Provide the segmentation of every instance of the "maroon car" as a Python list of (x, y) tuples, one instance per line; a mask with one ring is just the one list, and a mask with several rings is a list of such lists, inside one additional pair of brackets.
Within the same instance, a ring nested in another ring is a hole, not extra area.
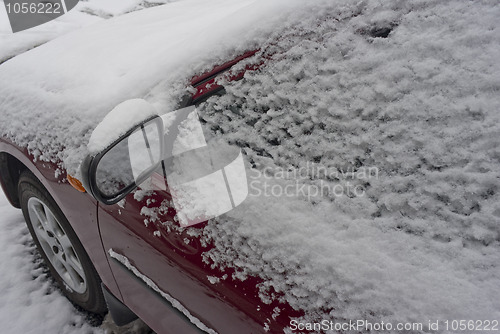
[[(77, 178), (68, 174), (61, 158), (40, 159), (40, 151), (24, 146), (8, 135), (0, 138), (0, 179), (3, 189), (12, 205), (22, 210), (33, 238), (52, 274), (66, 296), (75, 304), (91, 312), (101, 314), (108, 310), (118, 325), (126, 324), (139, 316), (157, 333), (193, 333), (203, 331), (210, 333), (259, 333), (269, 331), (280, 331), (288, 325), (291, 312), (288, 306), (276, 302), (266, 305), (259, 300), (257, 285), (260, 279), (250, 278), (243, 282), (232, 278), (232, 269), (221, 270), (210, 266), (203, 257), (203, 253), (211, 249), (212, 245), (201, 242), (199, 235), (210, 216), (202, 215), (195, 221), (188, 219), (184, 227), (173, 202), (172, 181), (166, 182), (166, 155), (162, 153), (155, 166), (148, 166), (147, 174), (134, 179), (132, 172), (115, 180), (111, 174), (122, 165), (130, 165), (120, 157), (112, 154), (120, 144), (131, 140), (135, 130), (154, 123), (157, 138), (165, 136), (163, 126), (156, 127), (159, 116), (149, 117), (147, 112), (137, 112), (138, 122), (129, 122), (126, 129), (108, 143), (99, 142), (103, 149), (89, 152)], [(241, 79), (246, 71), (257, 69), (263, 62), (255, 55), (258, 51), (250, 51), (218, 65), (204, 66), (212, 69), (205, 72), (199, 72), (184, 84), (190, 91), (175, 107), (180, 110), (195, 110), (195, 106), (212, 96), (224, 94), (220, 80), (227, 82)], [(151, 190), (143, 185), (146, 178), (164, 183)], [(154, 219), (145, 219), (144, 210), (154, 212)], [(109, 155), (112, 159), (109, 171), (103, 162)], [(201, 26), (187, 33), (187, 37), (200, 31)], [(138, 156), (139, 164), (149, 158)], [(145, 139), (149, 149), (153, 138)], [(276, 307), (280, 308), (280, 312), (271, 317)], [(108, 32), (106, 38), (112, 39), (116, 36)], [(191, 24), (196, 20), (192, 18), (184, 26)], [(169, 145), (168, 137), (161, 144)], [(137, 33), (132, 25), (131, 34)], [(220, 21), (211, 19), (208, 24)], [(135, 23), (143, 28), (145, 23)], [(147, 20), (147, 15), (143, 15), (142, 21)], [(123, 118), (123, 112), (117, 118)]]
[(414, 333), (458, 331), (458, 327), (497, 329), (500, 316), (499, 145), (497, 29), (499, 5), (486, 3), (419, 1), (185, 0), (124, 15), (63, 36), (0, 64), (0, 171), (2, 187), (12, 205), (22, 209), (34, 240), (65, 295), (75, 304), (100, 315), (108, 309), (117, 324), (124, 324), (139, 316), (157, 333), (293, 333), (297, 332)]

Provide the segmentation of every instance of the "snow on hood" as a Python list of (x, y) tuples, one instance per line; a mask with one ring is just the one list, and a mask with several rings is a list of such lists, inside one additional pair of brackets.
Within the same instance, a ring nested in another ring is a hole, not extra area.
[[(270, 31), (300, 2), (280, 0), (271, 2), (262, 0), (188, 0), (136, 12), (93, 25), (49, 42), (42, 46), (9, 60), (0, 67), (0, 105), (2, 116), (0, 132), (20, 145), (25, 146), (38, 158), (45, 160), (63, 160), (68, 168), (74, 171), (85, 154), (85, 147), (90, 132), (108, 112), (118, 104), (129, 99), (146, 97), (154, 86), (163, 83), (164, 91), (160, 93), (163, 103), (158, 110), (166, 112), (177, 103), (189, 78), (258, 45), (266, 31)], [(167, 96), (174, 96), (177, 100), (168, 100)]]

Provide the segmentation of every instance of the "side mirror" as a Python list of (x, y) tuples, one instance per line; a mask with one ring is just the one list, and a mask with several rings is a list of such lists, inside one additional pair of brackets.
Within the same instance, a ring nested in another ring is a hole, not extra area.
[(214, 140), (210, 143), (206, 142), (195, 106), (187, 107), (158, 116), (153, 107), (143, 100), (130, 100), (121, 104), (111, 111), (92, 133), (88, 146), (90, 154), (82, 164), (82, 180), (87, 191), (103, 204), (115, 204), (139, 186), (144, 189), (155, 189), (169, 192), (181, 226), (191, 226), (226, 213), (242, 203), (249, 194), (243, 155), (240, 149), (230, 145), (221, 140)]
[[(84, 161), (82, 165), (82, 173), (84, 186), (96, 199), (105, 204), (114, 204), (118, 202), (145, 180), (153, 174), (156, 169), (160, 167), (163, 154), (163, 123), (160, 117), (155, 114), (153, 109), (145, 100), (129, 100), (119, 105), (101, 122), (92, 135), (88, 146), (98, 151), (90, 154)], [(143, 121), (139, 120), (147, 116)]]

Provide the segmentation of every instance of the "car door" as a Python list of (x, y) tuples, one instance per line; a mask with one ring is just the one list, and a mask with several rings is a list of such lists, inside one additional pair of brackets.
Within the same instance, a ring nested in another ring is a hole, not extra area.
[[(264, 333), (271, 328), (281, 331), (288, 319), (287, 312), (283, 312), (278, 320), (272, 318), (274, 304), (266, 305), (259, 300), (256, 285), (259, 279), (248, 279), (243, 282), (233, 279), (231, 268), (224, 272), (210, 267), (203, 259), (203, 254), (213, 246), (200, 241), (206, 223), (190, 219), (188, 214), (181, 214), (178, 203), (179, 185), (172, 186), (172, 179), (165, 177), (165, 162), (162, 172), (156, 173), (136, 190), (116, 204), (110, 205), (99, 204), (98, 217), (102, 240), (109, 257), (110, 265), (126, 305), (143, 319), (158, 333), (187, 333), (200, 331), (223, 333)], [(226, 188), (229, 194), (229, 202), (233, 206), (243, 199), (231, 184), (235, 176), (231, 176), (230, 164), (223, 164), (210, 175), (216, 184), (219, 177), (222, 193)], [(171, 144), (172, 155), (193, 152), (201, 147), (200, 140), (187, 140), (191, 147), (180, 148)], [(214, 195), (217, 190), (216, 185), (213, 189)], [(228, 211), (225, 206), (221, 212)], [(234, 161), (238, 162), (239, 155)]]

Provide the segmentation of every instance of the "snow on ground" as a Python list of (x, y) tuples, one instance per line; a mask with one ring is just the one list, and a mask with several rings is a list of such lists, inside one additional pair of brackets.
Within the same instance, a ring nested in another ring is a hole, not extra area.
[(84, 314), (77, 311), (55, 286), (55, 282), (49, 278), (47, 271), (43, 265), (27, 228), (21, 211), (12, 207), (1, 190), (0, 193), (0, 262), (0, 322), (1, 332), (5, 334), (16, 334), (20, 333), (33, 334), (45, 333), (100, 334), (105, 332), (101, 329), (93, 327), (87, 321)]
[(101, 325), (99, 319), (77, 310), (66, 298), (56, 286), (56, 282), (52, 280), (46, 266), (41, 263), (42, 259), (38, 252), (27, 228), (21, 210), (13, 208), (8, 201), (4, 193), (0, 190), (0, 252), (0, 333), (5, 334), (38, 334), (42, 333), (59, 334), (151, 334), (152, 330), (139, 319), (125, 326), (117, 327), (108, 314)]

